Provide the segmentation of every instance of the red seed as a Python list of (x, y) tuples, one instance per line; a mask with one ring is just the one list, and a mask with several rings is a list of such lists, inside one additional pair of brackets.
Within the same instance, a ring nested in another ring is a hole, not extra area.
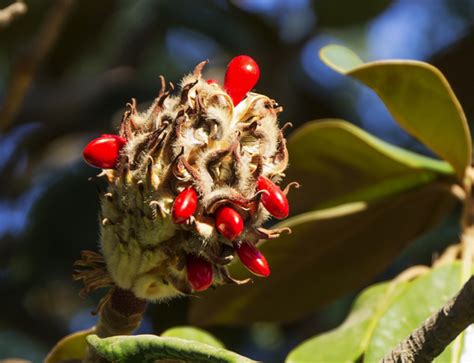
[(208, 79), (206, 82), (209, 84), (218, 84), (218, 81), (214, 79)]
[(188, 280), (195, 291), (203, 291), (210, 287), (212, 283), (213, 279), (213, 272), (212, 265), (207, 261), (199, 257), (192, 255), (187, 255), (187, 274)]
[(174, 202), (172, 209), (172, 219), (174, 223), (178, 224), (182, 224), (192, 216), (196, 210), (197, 206), (198, 196), (196, 190), (192, 187), (188, 187), (179, 193)]
[(218, 209), (215, 216), (215, 225), (218, 231), (225, 237), (231, 240), (233, 240), (239, 236), (242, 233), (244, 225), (243, 224), (243, 220), (240, 214), (232, 208), (227, 206), (223, 206)]
[(250, 57), (246, 55), (239, 55), (231, 60), (227, 68), (227, 71), (225, 75), (224, 88), (231, 98), (236, 107), (246, 95), (256, 84), (260, 75), (260, 71), (257, 63)]
[(289, 204), (286, 196), (279, 187), (266, 177), (260, 176), (258, 180), (258, 184), (257, 189), (266, 191), (268, 193), (263, 193), (261, 196), (262, 203), (269, 213), (273, 216), (279, 219), (285, 219), (289, 214)]
[(244, 240), (240, 245), (234, 244), (235, 251), (236, 251), (242, 264), (253, 273), (258, 276), (266, 277), (270, 275), (270, 269), (267, 261), (264, 255), (252, 244)]
[(115, 167), (118, 161), (120, 152), (126, 143), (126, 139), (117, 135), (104, 134), (88, 143), (83, 152), (83, 158), (91, 166), (104, 169), (111, 169)]

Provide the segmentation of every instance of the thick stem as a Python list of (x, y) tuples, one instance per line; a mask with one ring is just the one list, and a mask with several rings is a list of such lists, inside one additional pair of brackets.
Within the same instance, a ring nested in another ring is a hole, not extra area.
[(100, 311), (100, 315), (98, 323), (96, 326), (96, 334), (101, 338), (117, 335), (129, 335), (138, 328), (141, 322), (143, 314), (146, 308), (147, 304), (145, 300), (139, 299), (130, 291), (117, 288), (114, 288), (110, 298)]
[[(140, 324), (147, 305), (146, 301), (138, 298), (130, 291), (117, 288), (113, 288), (110, 298), (101, 309), (99, 313), (99, 319), (95, 329), (95, 334), (102, 338), (118, 335), (130, 335), (138, 328)], [(87, 363), (98, 362), (103, 362), (105, 361), (89, 348), (84, 361)]]
[(471, 277), (457, 294), (445, 305), (436, 313), (430, 317), (387, 355), (383, 358), (381, 362), (386, 363), (398, 362), (402, 363), (413, 362), (431, 362), (461, 333), (471, 324), (474, 322), (474, 277)]

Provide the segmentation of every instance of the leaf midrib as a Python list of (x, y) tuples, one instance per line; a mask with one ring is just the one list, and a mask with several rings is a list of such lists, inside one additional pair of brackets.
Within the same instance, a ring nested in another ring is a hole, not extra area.
[[(383, 315), (387, 310), (393, 303), (396, 297), (403, 293), (410, 284), (406, 281), (397, 281), (395, 278), (387, 287), (386, 293), (378, 305), (373, 316), (370, 320), (368, 326), (367, 331), (361, 342), (362, 351), (365, 352), (368, 346), (378, 322)], [(395, 294), (393, 294), (402, 282), (405, 285)]]

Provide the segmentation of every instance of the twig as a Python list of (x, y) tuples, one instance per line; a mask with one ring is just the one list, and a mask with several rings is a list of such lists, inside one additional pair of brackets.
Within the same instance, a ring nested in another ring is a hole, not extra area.
[[(110, 297), (100, 310), (99, 320), (95, 328), (95, 334), (102, 338), (118, 335), (128, 335), (132, 333), (138, 328), (140, 324), (147, 305), (146, 301), (138, 298), (130, 291), (117, 288), (113, 288), (111, 292)], [(103, 362), (103, 359), (98, 356), (95, 352), (89, 349), (84, 360), (87, 363)]]
[(19, 58), (14, 67), (10, 81), (8, 85), (4, 102), (0, 108), (0, 131), (5, 131), (18, 112), (25, 95), (29, 88), (38, 68), (55, 43), (74, 4), (75, 0), (57, 0), (55, 4), (45, 18), (34, 42), (31, 47)]
[(474, 277), (471, 277), (457, 294), (444, 306), (436, 313), (429, 318), (386, 356), (382, 360), (383, 363), (401, 362), (431, 362), (461, 333), (471, 324), (474, 322)]
[(16, 18), (21, 15), (25, 14), (27, 10), (27, 7), (25, 3), (21, 1), (17, 1), (4, 8), (5, 9), (0, 9), (0, 28), (6, 27), (7, 26)]

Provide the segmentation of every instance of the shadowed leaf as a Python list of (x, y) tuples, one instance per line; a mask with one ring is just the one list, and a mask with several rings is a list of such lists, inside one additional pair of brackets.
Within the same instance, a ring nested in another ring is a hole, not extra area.
[(321, 57), (324, 62), (337, 71), (355, 78), (362, 82), (375, 91), (385, 104), (397, 122), (408, 132), (420, 140), (453, 166), (459, 178), (463, 179), (466, 167), (471, 164), (471, 139), (466, 119), (463, 110), (445, 77), (438, 69), (427, 63), (409, 60), (387, 60), (364, 63), (350, 50), (344, 47), (336, 45), (331, 45), (321, 49)]
[(87, 336), (94, 333), (94, 328), (85, 330), (81, 330), (66, 336), (59, 341), (48, 354), (43, 363), (53, 363), (71, 360), (82, 360), (85, 356), (87, 344), (86, 339)]
[(449, 178), (455, 173), (449, 164), (413, 153), (386, 143), (347, 122), (340, 120), (322, 120), (308, 123), (294, 132), (289, 139), (288, 146), (291, 161), (287, 180), (296, 180), (302, 184), (302, 188), (291, 190), (289, 195), (292, 211), (298, 213), (329, 206), (361, 200), (366, 201), (375, 200), (426, 184), (440, 177)]
[[(444, 185), (433, 184), (377, 202), (368, 204), (361, 202), (349, 204), (329, 209), (306, 213), (292, 218), (278, 225), (280, 227), (288, 226), (292, 228), (293, 233), (265, 243), (261, 247), (271, 266), (272, 272), (269, 278), (254, 278), (254, 282), (243, 286), (223, 286), (218, 289), (204, 293), (202, 298), (193, 300), (189, 316), (195, 324), (247, 324), (257, 321), (291, 321), (299, 318), (332, 301), (343, 294), (364, 285), (376, 274), (381, 272), (408, 243), (434, 226), (453, 206), (455, 199)], [(231, 274), (238, 278), (248, 277), (248, 273), (237, 263), (231, 266)]]

